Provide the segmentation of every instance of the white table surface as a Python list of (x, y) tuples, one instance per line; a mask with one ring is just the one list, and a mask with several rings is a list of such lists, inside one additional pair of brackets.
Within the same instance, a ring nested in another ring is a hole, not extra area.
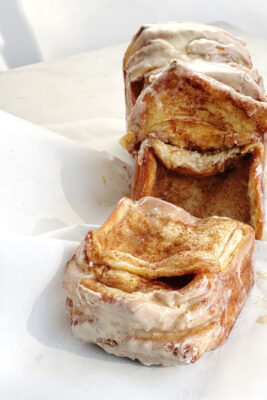
[(127, 45), (119, 45), (68, 57), (10, 70), (0, 74), (0, 108), (15, 115), (37, 124), (49, 124), (62, 123), (93, 118), (124, 118), (124, 106), (122, 72), (122, 58)]

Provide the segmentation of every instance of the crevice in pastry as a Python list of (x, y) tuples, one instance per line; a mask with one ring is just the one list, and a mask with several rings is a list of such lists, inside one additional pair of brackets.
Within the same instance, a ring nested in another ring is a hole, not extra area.
[(187, 169), (180, 167), (171, 168), (171, 156), (168, 154), (168, 165), (155, 155), (153, 148), (148, 146), (142, 149), (142, 162), (136, 161), (136, 171), (132, 197), (137, 200), (144, 196), (154, 196), (182, 207), (196, 217), (203, 218), (214, 215), (230, 217), (252, 225), (256, 232), (256, 238), (261, 236), (264, 217), (262, 204), (264, 200), (262, 195), (263, 175), (262, 163), (264, 163), (264, 153), (262, 144), (258, 144), (249, 148), (244, 156), (241, 151), (235, 158), (229, 159), (221, 166), (222, 172), (215, 172), (218, 168), (214, 165), (198, 174), (187, 165)]
[(166, 284), (171, 288), (175, 290), (183, 288), (186, 286), (194, 279), (195, 275), (191, 274), (189, 274), (185, 275), (172, 277), (162, 277), (157, 279), (157, 281), (162, 282)]

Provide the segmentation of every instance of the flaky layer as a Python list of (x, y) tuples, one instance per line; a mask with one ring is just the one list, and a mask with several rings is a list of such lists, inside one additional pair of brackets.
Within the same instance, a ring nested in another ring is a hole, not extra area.
[(212, 152), (203, 152), (193, 151), (179, 147), (167, 144), (158, 139), (153, 138), (153, 134), (152, 136), (143, 141), (137, 157), (138, 163), (140, 165), (144, 162), (143, 158), (147, 148), (152, 149), (155, 155), (163, 164), (168, 170), (177, 172), (186, 175), (200, 177), (211, 176), (224, 171), (234, 166), (234, 162), (242, 158), (247, 154), (253, 154), (256, 148), (261, 147), (261, 144), (255, 144)]
[(220, 83), (213, 79), (195, 72), (180, 61), (174, 60), (159, 76), (155, 81), (142, 91), (133, 107), (128, 120), (128, 133), (121, 141), (122, 145), (130, 152), (134, 152), (140, 143), (147, 137), (152, 134), (161, 141), (187, 149), (198, 149), (203, 151), (244, 146), (261, 140), (267, 128), (267, 104), (263, 102), (258, 102), (247, 96), (243, 96), (228, 86)]
[(113, 268), (127, 271), (148, 278), (153, 279), (163, 276), (176, 276), (193, 273), (208, 272), (217, 272), (228, 268), (236, 254), (242, 246), (246, 236), (246, 232), (252, 229), (241, 223), (228, 219), (214, 217), (202, 220), (198, 220), (179, 208), (155, 198), (149, 197), (135, 203), (128, 199), (122, 199), (119, 204), (105, 224), (95, 232), (89, 232), (86, 241), (87, 256), (95, 264), (103, 264)]

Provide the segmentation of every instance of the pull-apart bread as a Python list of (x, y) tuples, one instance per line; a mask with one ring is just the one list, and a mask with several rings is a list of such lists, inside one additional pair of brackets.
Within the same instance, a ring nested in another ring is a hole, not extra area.
[(64, 290), (67, 295), (67, 308), (71, 321), (73, 334), (84, 341), (97, 344), (109, 353), (119, 356), (138, 360), (146, 365), (155, 364), (171, 365), (181, 363), (194, 363), (206, 351), (216, 348), (226, 340), (245, 302), (253, 283), (252, 255), (254, 244), (254, 231), (249, 225), (223, 217), (195, 218), (181, 208), (156, 198), (146, 197), (136, 202), (124, 197), (119, 203), (107, 221), (96, 231), (90, 231), (67, 266), (63, 286)]
[(143, 26), (134, 37), (125, 54), (123, 63), (124, 71), (127, 124), (127, 133), (121, 140), (122, 145), (132, 154), (136, 155), (136, 170), (133, 191), (133, 199), (137, 200), (144, 196), (153, 196), (166, 200), (182, 207), (196, 217), (203, 218), (214, 215), (225, 216), (250, 224), (255, 230), (257, 239), (261, 239), (264, 214), (263, 180), (265, 157), (265, 135), (267, 128), (267, 106), (262, 78), (252, 64), (250, 56), (244, 42), (219, 28), (195, 23), (175, 23), (154, 24)]

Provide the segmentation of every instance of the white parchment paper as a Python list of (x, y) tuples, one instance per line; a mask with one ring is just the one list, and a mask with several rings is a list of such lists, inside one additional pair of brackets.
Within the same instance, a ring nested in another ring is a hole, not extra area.
[[(103, 222), (121, 197), (129, 194), (133, 170), (133, 162), (129, 155), (119, 147), (118, 140), (124, 132), (124, 118), (101, 118), (49, 126), (55, 133), (34, 125), (0, 111), (0, 328), (0, 398), (11, 400), (20, 398), (29, 400), (78, 399), (148, 399), (263, 400), (267, 398), (267, 325), (256, 321), (267, 313), (267, 242), (256, 242), (255, 261), (256, 272), (254, 288), (229, 338), (223, 346), (204, 355), (195, 365), (172, 367), (146, 367), (136, 362), (111, 356), (95, 346), (82, 343), (73, 337), (65, 310), (65, 297), (61, 287), (65, 266), (89, 228), (94, 228)], [(266, 77), (266, 61), (264, 42), (249, 36), (245, 38), (248, 42), (256, 63)]]
[[(72, 256), (79, 242), (90, 227), (86, 225), (77, 225), (39, 236), (31, 237), (13, 234), (0, 236), (0, 249), (1, 265), (0, 288), (1, 329), (0, 352), (1, 356), (0, 367), (1, 398), (11, 400), (20, 398), (33, 400), (38, 399), (126, 399), (227, 399), (266, 399), (267, 384), (266, 375), (267, 348), (266, 343), (267, 325), (256, 323), (258, 317), (267, 313), (267, 280), (261, 279), (256, 275), (256, 282), (251, 295), (226, 343), (217, 350), (206, 353), (195, 365), (171, 367), (145, 367), (138, 363), (109, 355), (94, 345), (84, 344), (72, 336), (69, 322), (65, 310), (65, 297), (61, 289), (62, 280), (66, 263)], [(258, 242), (256, 246), (256, 269), (267, 273), (267, 250), (265, 242)]]
[(20, 232), (26, 234), (37, 234), (79, 223), (101, 224), (106, 218), (121, 197), (130, 194), (130, 184), (132, 177), (132, 168), (133, 162), (129, 155), (120, 146), (118, 142), (121, 135), (121, 130), (114, 134), (108, 130), (109, 124), (102, 125), (102, 137), (100, 128), (96, 131), (92, 143), (82, 144), (76, 142), (3, 112), (0, 112), (0, 122), (1, 126), (0, 141), (0, 230)]
[[(0, 226), (0, 390), (2, 399), (60, 399), (106, 399), (162, 399), (266, 399), (267, 387), (267, 324), (258, 324), (258, 317), (267, 314), (267, 280), (256, 276), (256, 282), (252, 293), (227, 342), (217, 350), (206, 354), (196, 365), (166, 368), (160, 367), (145, 367), (136, 362), (111, 356), (94, 346), (82, 343), (72, 336), (69, 322), (65, 312), (65, 298), (61, 286), (65, 266), (89, 228), (87, 223), (98, 224), (103, 222), (121, 196), (128, 193), (132, 170), (132, 160), (119, 148), (117, 135), (104, 135), (86, 145), (77, 143), (7, 114), (0, 113), (2, 132), (0, 136), (0, 185), (1, 189)], [(258, 241), (256, 251), (256, 269), (267, 274), (267, 243)]]

